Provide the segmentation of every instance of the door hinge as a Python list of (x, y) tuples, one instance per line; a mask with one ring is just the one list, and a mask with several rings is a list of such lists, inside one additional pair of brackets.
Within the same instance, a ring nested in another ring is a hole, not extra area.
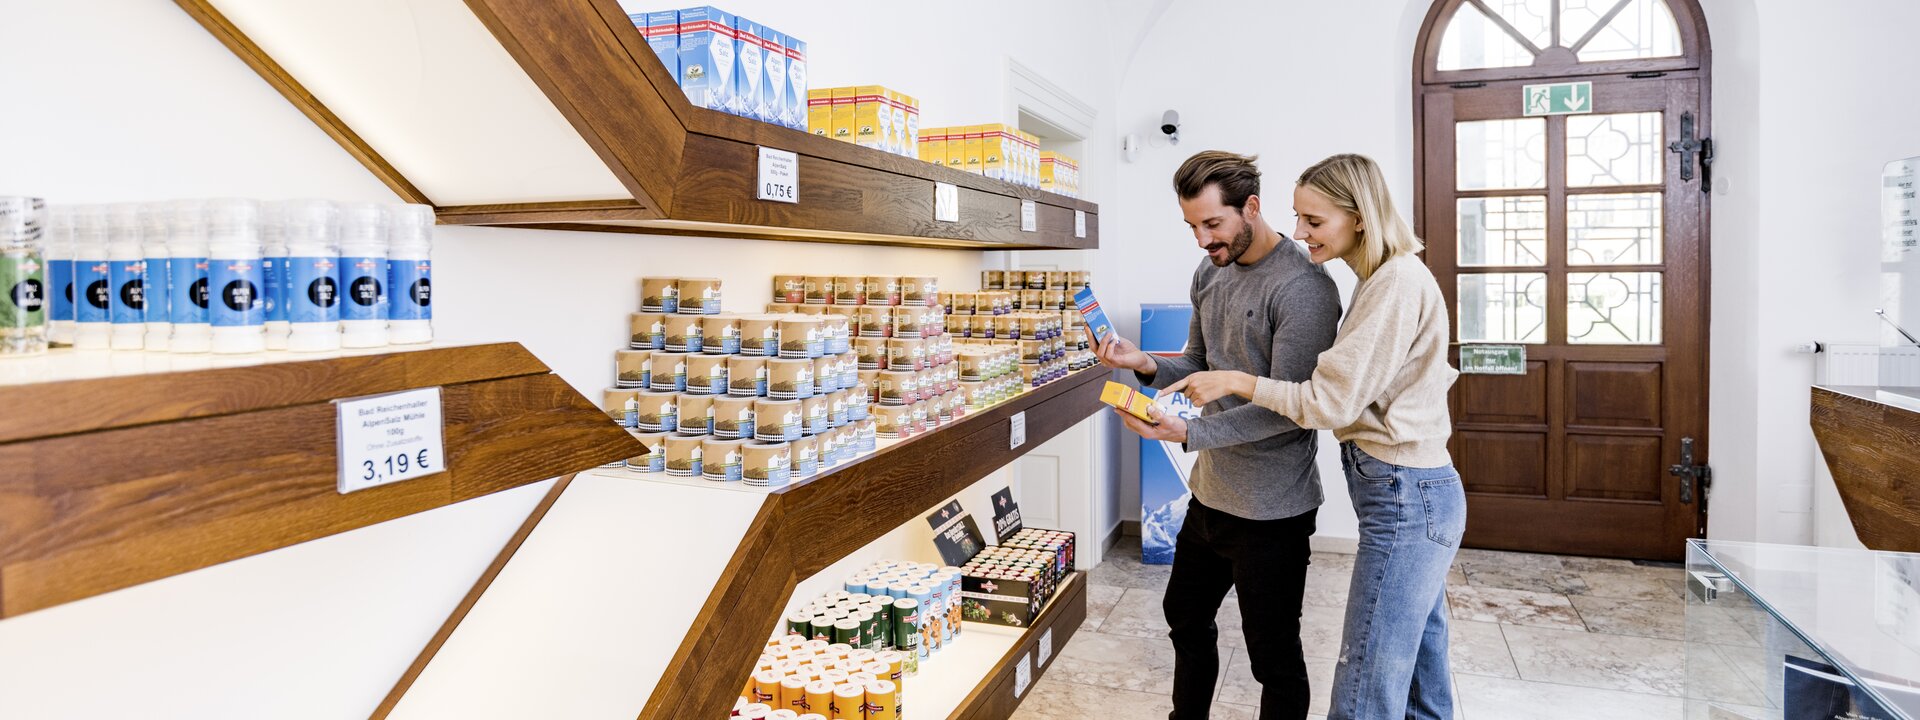
[(1679, 464), (1670, 465), (1669, 474), (1680, 478), (1680, 502), (1688, 504), (1694, 503), (1696, 490), (1704, 496), (1710, 486), (1712, 474), (1711, 468), (1704, 464), (1695, 464), (1694, 459), (1694, 439), (1690, 437), (1681, 439), (1681, 455)]
[(1711, 184), (1711, 168), (1714, 157), (1713, 141), (1706, 137), (1696, 137), (1694, 113), (1687, 111), (1682, 114), (1680, 121), (1681, 125), (1680, 138), (1669, 144), (1669, 151), (1680, 155), (1680, 177), (1683, 182), (1689, 182), (1693, 180), (1696, 159), (1701, 169), (1701, 192), (1710, 192)]

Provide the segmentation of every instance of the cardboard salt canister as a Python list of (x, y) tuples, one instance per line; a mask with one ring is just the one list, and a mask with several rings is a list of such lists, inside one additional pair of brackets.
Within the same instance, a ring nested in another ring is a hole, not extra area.
[(912, 338), (921, 338), (924, 329), (925, 317), (922, 308), (907, 306), (892, 307), (892, 337), (899, 338), (903, 337)]
[(893, 406), (910, 404), (916, 385), (916, 372), (905, 369), (891, 369), (878, 372), (876, 388), (878, 404), (882, 406)]
[(787, 485), (791, 478), (791, 445), (785, 442), (753, 442), (743, 445), (742, 480), (745, 484), (757, 486), (778, 487)]
[(686, 360), (687, 372), (686, 392), (690, 394), (709, 395), (723, 395), (728, 393), (728, 356), (698, 354), (688, 356)]
[(763, 441), (788, 442), (800, 439), (802, 435), (801, 429), (804, 422), (800, 400), (779, 400), (763, 398), (755, 400), (755, 438)]
[(666, 449), (666, 471), (668, 475), (681, 477), (700, 476), (702, 469), (704, 436), (693, 436), (674, 434), (667, 437), (664, 442)]
[(799, 303), (771, 302), (765, 305), (765, 313), (782, 315), (795, 313), (802, 305)]
[(684, 392), (675, 399), (677, 412), (677, 426), (665, 429), (676, 430), (681, 434), (694, 435), (711, 435), (714, 424), (714, 397), (710, 395), (698, 395)]
[(888, 339), (881, 337), (863, 337), (855, 338), (852, 345), (857, 359), (857, 368), (861, 370), (877, 370), (886, 369), (888, 364)]
[(848, 419), (851, 423), (868, 419), (873, 400), (871, 396), (871, 386), (869, 381), (857, 378), (854, 385), (847, 392)]
[(768, 377), (767, 396), (774, 399), (791, 400), (807, 398), (813, 395), (815, 385), (814, 376), (814, 363), (811, 359), (791, 358), (766, 359)]
[(679, 407), (680, 394), (674, 392), (654, 391), (643, 391), (636, 394), (635, 401), (635, 418), (633, 427), (646, 432), (670, 432), (678, 429)]
[(664, 440), (670, 434), (663, 432), (645, 432), (634, 430), (631, 435), (646, 448), (646, 453), (625, 460), (625, 467), (629, 472), (644, 473), (663, 473), (665, 469), (665, 459)]
[(839, 370), (839, 355), (824, 355), (813, 360), (814, 366), (814, 395), (823, 395), (838, 388)]
[(927, 368), (927, 342), (921, 339), (896, 337), (887, 341), (888, 345), (888, 369), (918, 371)]
[(823, 352), (834, 354), (849, 352), (852, 335), (852, 317), (844, 312), (829, 312), (821, 315), (826, 344)]
[(722, 282), (715, 278), (679, 278), (677, 287), (678, 297), (678, 313), (684, 314), (705, 315), (718, 314), (722, 312)]
[(843, 389), (830, 392), (827, 397), (828, 415), (827, 424), (830, 429), (840, 428), (849, 422), (849, 391)]
[(756, 397), (743, 397), (719, 396), (712, 398), (711, 414), (712, 418), (712, 433), (717, 436), (727, 438), (753, 438), (756, 422), (755, 405)]
[(823, 329), (823, 322), (820, 317), (791, 314), (781, 318), (778, 322), (780, 341), (780, 358), (816, 358), (824, 353), (824, 343), (821, 333)]
[(641, 286), (641, 312), (676, 313), (679, 308), (679, 278), (671, 277), (643, 277), (640, 282)]
[(983, 270), (981, 273), (980, 288), (984, 290), (999, 290), (1004, 289), (1008, 272), (1005, 271), (995, 270)]
[(647, 311), (630, 314), (630, 333), (629, 348), (637, 350), (664, 350), (665, 334), (664, 313)]
[(862, 338), (882, 338), (891, 337), (893, 330), (893, 315), (890, 307), (877, 305), (868, 305), (859, 307), (855, 312), (853, 322), (853, 332)]
[(625, 428), (635, 428), (636, 397), (639, 393), (634, 389), (610, 388), (602, 392), (601, 409), (615, 422)]
[(616, 388), (646, 389), (649, 379), (651, 350), (616, 350)]
[(938, 283), (937, 278), (930, 276), (906, 276), (898, 278), (898, 282), (901, 299), (901, 304), (912, 306), (925, 306), (933, 303), (937, 297), (938, 289)]
[(649, 356), (649, 389), (660, 391), (681, 392), (685, 390), (687, 378), (687, 361), (691, 357), (688, 353), (656, 351)]
[(703, 332), (702, 317), (697, 315), (677, 314), (666, 316), (664, 320), (665, 328), (665, 337), (664, 346), (666, 351), (680, 353), (699, 353), (703, 348)]
[(793, 314), (804, 316), (820, 317), (826, 314), (832, 309), (831, 306), (822, 304), (804, 304), (797, 307)]
[(1028, 290), (1047, 290), (1047, 271), (1030, 270), (1025, 273), (1025, 281), (1023, 287)]
[(740, 341), (739, 354), (772, 357), (778, 356), (778, 322), (781, 316), (772, 314), (741, 315), (738, 321)]
[(820, 435), (828, 430), (829, 398), (823, 394), (801, 400), (803, 423), (802, 434), (808, 436)]
[(727, 386), (727, 394), (738, 397), (756, 397), (766, 395), (768, 380), (768, 358), (751, 355), (734, 355), (726, 358)]
[(884, 370), (863, 370), (859, 371), (857, 380), (856, 391), (863, 389), (871, 402), (877, 404), (879, 400), (879, 381)]
[(782, 303), (799, 304), (804, 302), (806, 277), (798, 275), (774, 275), (772, 281), (772, 294), (773, 302)]
[(740, 317), (731, 315), (706, 315), (702, 319), (702, 352), (719, 355), (730, 355), (740, 352)]
[(816, 475), (819, 471), (819, 443), (817, 438), (812, 436), (806, 436), (793, 439), (789, 441), (791, 447), (790, 458), (790, 468), (795, 479)]
[(750, 441), (743, 439), (727, 439), (715, 437), (706, 437), (702, 443), (702, 456), (701, 473), (705, 480), (720, 482), (740, 482), (742, 478), (742, 464), (744, 457), (744, 445)]
[(803, 304), (812, 305), (824, 305), (831, 304), (833, 297), (833, 278), (829, 276), (805, 276), (804, 281)]
[(833, 280), (833, 304), (838, 305), (856, 306), (866, 304), (866, 282), (863, 276), (835, 276)]
[(883, 405), (873, 408), (873, 423), (877, 437), (884, 438), (904, 438), (912, 435), (911, 419), (912, 415), (912, 407), (904, 405)]
[(857, 449), (861, 452), (872, 452), (877, 449), (877, 419), (868, 419), (856, 424)]
[(902, 300), (901, 296), (900, 279), (896, 276), (866, 276), (865, 281), (867, 305), (890, 306), (900, 305)]

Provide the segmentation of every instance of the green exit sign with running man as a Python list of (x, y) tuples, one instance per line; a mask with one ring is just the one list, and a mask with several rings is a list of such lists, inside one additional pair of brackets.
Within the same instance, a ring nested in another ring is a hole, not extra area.
[(1593, 100), (1592, 83), (1586, 81), (1523, 86), (1524, 115), (1529, 117), (1538, 116), (1584, 114), (1593, 112)]

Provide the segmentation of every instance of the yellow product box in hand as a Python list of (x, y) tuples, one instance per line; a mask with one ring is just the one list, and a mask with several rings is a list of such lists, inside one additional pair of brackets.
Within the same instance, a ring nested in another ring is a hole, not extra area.
[(1157, 425), (1158, 421), (1150, 414), (1150, 407), (1154, 405), (1154, 401), (1133, 388), (1116, 382), (1108, 381), (1102, 389), (1101, 401), (1144, 422)]

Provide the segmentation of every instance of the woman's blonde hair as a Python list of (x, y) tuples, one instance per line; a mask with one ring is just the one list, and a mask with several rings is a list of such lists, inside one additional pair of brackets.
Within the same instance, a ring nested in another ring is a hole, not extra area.
[(1358, 154), (1338, 154), (1319, 162), (1302, 173), (1296, 184), (1315, 190), (1329, 199), (1338, 207), (1356, 215), (1363, 230), (1358, 231), (1358, 244), (1347, 259), (1357, 275), (1364, 281), (1388, 260), (1396, 256), (1421, 252), (1425, 246), (1396, 211), (1384, 177), (1377, 164), (1369, 158)]

